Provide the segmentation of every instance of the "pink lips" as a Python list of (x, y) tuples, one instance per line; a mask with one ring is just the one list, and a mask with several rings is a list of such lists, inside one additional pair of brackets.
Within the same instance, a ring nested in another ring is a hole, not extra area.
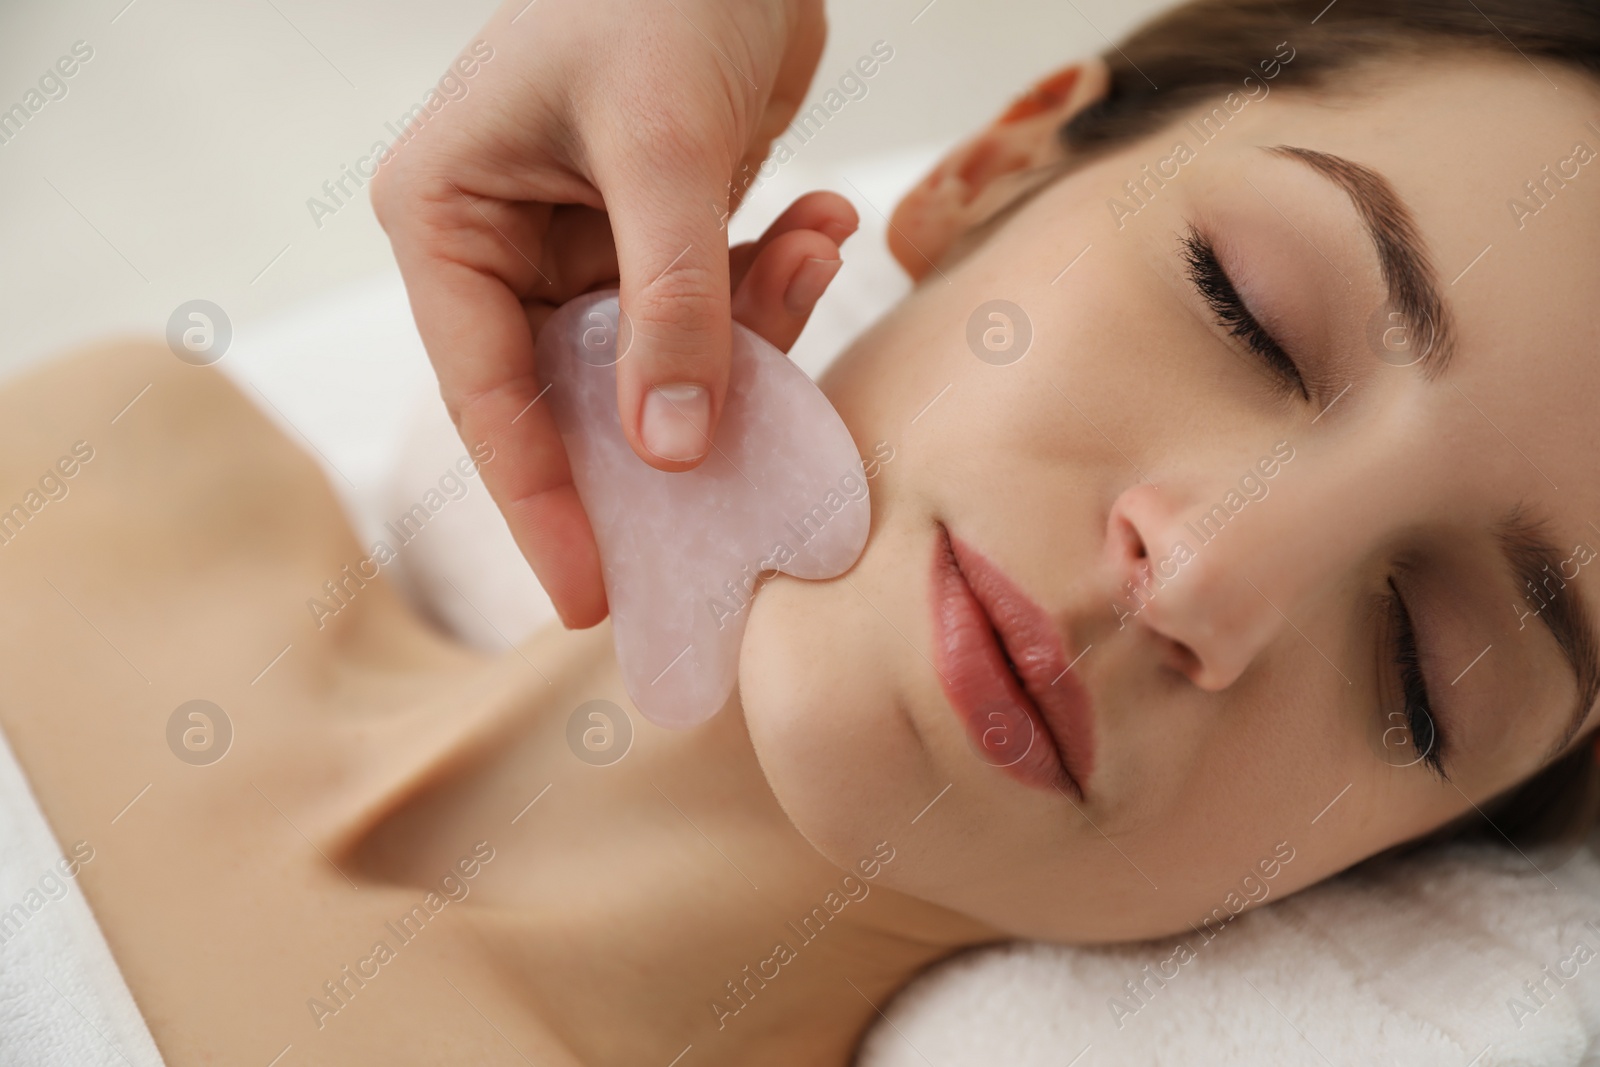
[(960, 716), (979, 757), (1027, 785), (1047, 790), (1060, 788), (1082, 799), (1092, 770), (1094, 742), (1091, 701), (1081, 681), (1068, 670), (1069, 660), (1057, 629), (1047, 613), (980, 552), (951, 536), (941, 523), (933, 557), (930, 594), (934, 620), (935, 662), (946, 697)]

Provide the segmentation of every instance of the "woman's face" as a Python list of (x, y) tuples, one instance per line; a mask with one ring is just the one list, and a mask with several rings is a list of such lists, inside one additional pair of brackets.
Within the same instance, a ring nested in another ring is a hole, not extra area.
[[(903, 858), (883, 872), (898, 888), (976, 917), (1009, 934), (1078, 941), (1153, 936), (1299, 888), (1485, 803), (1572, 743), (1597, 679), (1587, 629), (1600, 562), (1600, 436), (1596, 296), (1600, 291), (1600, 102), (1578, 77), (1511, 58), (1392, 62), (1348, 74), (1348, 95), (1240, 94), (1071, 173), (1027, 204), (959, 263), (928, 271), (919, 288), (834, 366), (824, 384), (869, 461), (878, 442), (871, 539), (853, 571), (830, 582), (777, 579), (759, 596), (743, 646), (741, 694), (751, 734), (778, 799), (823, 854), (849, 866), (887, 839)], [(1055, 734), (1018, 706), (964, 585), (999, 616)], [(999, 604), (1007, 580), (1042, 610), (1060, 642), (1053, 652), (1025, 606)], [(947, 529), (961, 571), (942, 563)]]

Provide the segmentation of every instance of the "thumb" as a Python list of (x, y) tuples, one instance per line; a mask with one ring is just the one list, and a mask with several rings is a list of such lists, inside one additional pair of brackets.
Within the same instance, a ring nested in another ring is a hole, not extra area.
[[(680, 162), (674, 173), (663, 158), (635, 159), (622, 181), (607, 185), (605, 173), (597, 176), (616, 242), (623, 324), (619, 330), (619, 344), (627, 345), (617, 365), (618, 404), (623, 429), (635, 452), (649, 464), (663, 470), (687, 470), (697, 465), (710, 451), (728, 380), (731, 337), (731, 302), (726, 224), (729, 169), (707, 166), (704, 161)], [(681, 145), (673, 154), (682, 159)]]

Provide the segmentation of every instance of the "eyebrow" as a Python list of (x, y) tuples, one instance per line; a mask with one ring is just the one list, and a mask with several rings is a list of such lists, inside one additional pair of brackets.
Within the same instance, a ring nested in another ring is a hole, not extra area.
[[(1431, 323), (1431, 336), (1417, 363), (1425, 379), (1433, 380), (1445, 373), (1455, 348), (1455, 326), (1452, 314), (1440, 295), (1434, 269), (1414, 217), (1394, 187), (1377, 171), (1336, 155), (1291, 145), (1277, 145), (1266, 151), (1303, 163), (1342, 188), (1356, 207), (1377, 253), (1390, 305), (1400, 310), (1404, 324)], [(1579, 689), (1567, 725), (1544, 759), (1548, 761), (1563, 750), (1581, 730), (1600, 691), (1600, 643), (1584, 603), (1560, 569), (1565, 558), (1552, 539), (1548, 522), (1519, 504), (1496, 526), (1496, 542), (1520, 589), (1543, 588), (1549, 595), (1535, 615), (1555, 640)], [(1544, 583), (1552, 574), (1562, 584), (1552, 592)]]
[[(1543, 591), (1537, 616), (1556, 641), (1577, 682), (1578, 695), (1563, 734), (1546, 756), (1546, 761), (1561, 752), (1579, 732), (1600, 690), (1600, 647), (1588, 613), (1578, 592), (1565, 588), (1574, 582), (1559, 571), (1564, 555), (1554, 546), (1547, 521), (1534, 517), (1528, 509), (1520, 505), (1512, 509), (1496, 528), (1496, 540), (1521, 590), (1532, 586)], [(1555, 590), (1544, 584), (1552, 574), (1560, 584)]]
[(1290, 145), (1278, 145), (1265, 150), (1304, 164), (1342, 188), (1351, 199), (1376, 250), (1390, 305), (1399, 310), (1404, 324), (1415, 330), (1418, 324), (1429, 324), (1429, 337), (1416, 363), (1425, 379), (1433, 380), (1443, 374), (1454, 351), (1454, 319), (1440, 295), (1437, 277), (1415, 218), (1390, 182), (1375, 170), (1336, 155)]

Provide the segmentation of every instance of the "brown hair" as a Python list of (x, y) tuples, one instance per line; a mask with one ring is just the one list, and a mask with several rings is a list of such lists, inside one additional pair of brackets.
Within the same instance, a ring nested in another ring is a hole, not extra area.
[(1238, 88), (1244, 78), (1262, 76), (1255, 64), (1271, 57), (1284, 41), (1296, 50), (1294, 61), (1282, 65), (1273, 87), (1326, 87), (1328, 78), (1373, 58), (1433, 54), (1445, 49), (1476, 48), (1537, 64), (1541, 59), (1600, 76), (1600, 3), (1585, 0), (1334, 0), (1195, 0), (1149, 22), (1104, 56), (1111, 72), (1110, 90), (1102, 101), (1080, 113), (1060, 130), (1063, 144), (1078, 157), (1152, 133), (1180, 110), (1211, 96)]
[[(1038, 180), (970, 232), (953, 251), (958, 258), (1055, 180), (1099, 155), (1159, 131), (1187, 109), (1239, 88), (1247, 77), (1262, 78), (1259, 64), (1274, 57), (1285, 43), (1295, 51), (1293, 61), (1274, 65), (1273, 88), (1332, 89), (1331, 77), (1375, 60), (1474, 49), (1525, 60), (1539, 70), (1553, 63), (1600, 78), (1600, 0), (1296, 0), (1194, 0), (1148, 22), (1102, 56), (1111, 73), (1105, 97), (1062, 126), (1058, 135), (1067, 157), (1039, 173)], [(1600, 821), (1600, 758), (1592, 735), (1525, 781), (1402, 850), (1445, 839), (1480, 836), (1519, 845), (1582, 840)]]

